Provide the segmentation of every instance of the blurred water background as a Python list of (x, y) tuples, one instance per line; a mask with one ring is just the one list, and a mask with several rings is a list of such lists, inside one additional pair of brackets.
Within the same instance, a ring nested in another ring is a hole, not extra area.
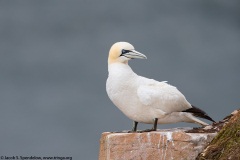
[[(103, 131), (117, 131), (131, 129), (132, 122), (123, 115), (109, 100), (105, 91), (105, 82), (107, 78), (107, 63), (108, 51), (112, 44), (118, 41), (127, 41), (133, 44), (137, 50), (147, 55), (148, 59), (131, 61), (130, 64), (137, 74), (161, 81), (166, 81), (175, 86), (187, 97), (188, 101), (204, 110), (216, 120), (220, 120), (240, 106), (240, 8), (240, 1), (235, 0), (227, 1), (219, 0), (209, 1), (205, 0), (199, 1), (184, 0), (180, 1), (175, 0), (171, 1), (115, 1), (107, 0), (101, 1), (65, 0), (24, 0), (20, 1), (12, 0), (1, 0), (0, 5), (0, 126), (1, 130), (0, 137), (0, 155), (17, 156), (70, 156), (74, 159), (97, 159), (99, 139)], [(159, 128), (198, 126), (184, 123), (167, 125), (158, 125)], [(140, 125), (140, 128), (150, 128), (150, 125)]]

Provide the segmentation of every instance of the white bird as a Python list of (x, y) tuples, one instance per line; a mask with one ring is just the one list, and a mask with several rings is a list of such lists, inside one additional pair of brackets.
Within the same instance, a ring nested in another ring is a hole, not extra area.
[(145, 130), (143, 131), (156, 131), (157, 127), (157, 124), (162, 124), (182, 122), (196, 123), (204, 126), (209, 125), (195, 117), (199, 117), (207, 119), (214, 122), (214, 120), (208, 116), (205, 112), (196, 107), (195, 107), (188, 102), (183, 94), (175, 87), (169, 84), (165, 81), (160, 82), (155, 80), (146, 78), (138, 75), (134, 72), (128, 64), (129, 60), (137, 58), (142, 59), (148, 59), (145, 55), (135, 50), (133, 46), (129, 43), (125, 42), (116, 42), (111, 48), (109, 52), (108, 63), (108, 69), (109, 75), (106, 84), (106, 90), (109, 97), (114, 104), (129, 118), (134, 121), (133, 125), (132, 132), (136, 132), (138, 122), (142, 123), (153, 124), (153, 128)]

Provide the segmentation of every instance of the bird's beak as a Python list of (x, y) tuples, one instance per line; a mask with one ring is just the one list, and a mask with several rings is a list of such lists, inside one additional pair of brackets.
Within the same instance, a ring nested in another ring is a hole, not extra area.
[(125, 57), (133, 59), (135, 58), (142, 59), (147, 59), (147, 57), (143, 54), (135, 50), (130, 50), (128, 53), (124, 54)]

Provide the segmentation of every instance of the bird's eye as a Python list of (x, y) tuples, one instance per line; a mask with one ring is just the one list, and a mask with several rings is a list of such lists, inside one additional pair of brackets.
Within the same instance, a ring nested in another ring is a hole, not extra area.
[(122, 49), (122, 51), (121, 55), (122, 55), (127, 53), (131, 51)]

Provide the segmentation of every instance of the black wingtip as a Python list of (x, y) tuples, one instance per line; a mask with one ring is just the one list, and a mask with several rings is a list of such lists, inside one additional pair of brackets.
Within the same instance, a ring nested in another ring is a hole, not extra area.
[(213, 122), (215, 122), (212, 118), (207, 115), (207, 113), (200, 109), (192, 105), (192, 108), (190, 108), (186, 110), (185, 110), (181, 112), (188, 112), (193, 114), (194, 116), (202, 118), (209, 120)]

